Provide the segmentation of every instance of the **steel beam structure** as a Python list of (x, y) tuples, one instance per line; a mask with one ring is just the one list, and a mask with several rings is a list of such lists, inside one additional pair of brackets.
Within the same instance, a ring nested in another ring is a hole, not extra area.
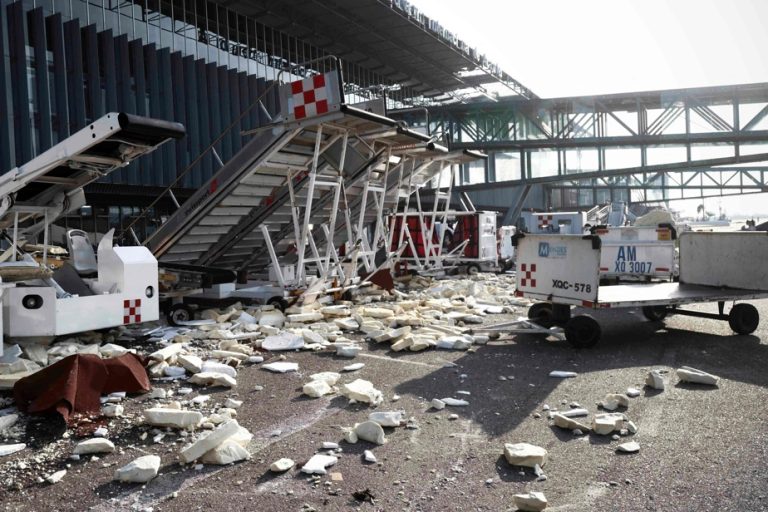
[[(479, 191), (488, 188), (511, 187), (544, 184), (549, 192), (548, 206), (574, 206), (588, 204), (590, 195), (595, 204), (612, 200), (644, 201), (745, 193), (766, 192), (765, 168), (758, 164), (768, 161), (768, 83), (550, 99), (513, 99), (429, 108), (428, 119), (418, 113), (405, 111), (390, 114), (405, 120), (413, 126), (429, 126), (431, 133), (444, 137), (452, 149), (486, 150), (491, 156), (484, 170), (463, 168), (458, 190)], [(575, 190), (580, 199), (574, 204), (566, 199)]]

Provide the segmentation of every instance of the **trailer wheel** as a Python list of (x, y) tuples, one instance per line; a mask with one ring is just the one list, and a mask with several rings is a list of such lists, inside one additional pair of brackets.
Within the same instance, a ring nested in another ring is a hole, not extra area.
[(170, 308), (166, 314), (167, 322), (173, 326), (180, 326), (179, 322), (185, 322), (189, 321), (193, 319), (194, 314), (191, 308), (184, 304), (175, 304)]
[(287, 302), (283, 298), (279, 297), (272, 297), (267, 301), (267, 305), (270, 305), (274, 307), (284, 313), (288, 306)]
[(753, 305), (745, 303), (741, 303), (733, 306), (729, 313), (728, 320), (729, 324), (733, 331), (741, 335), (751, 334), (756, 330), (759, 324), (759, 314), (757, 310)]
[(554, 325), (555, 318), (554, 317), (553, 304), (545, 302), (539, 302), (541, 303), (536, 303), (529, 307), (528, 312), (528, 318), (543, 327), (548, 328)]
[(597, 344), (601, 336), (601, 328), (597, 321), (592, 317), (588, 315), (579, 315), (571, 318), (565, 326), (565, 335), (568, 342), (576, 348), (590, 348)]
[(664, 306), (643, 306), (642, 309), (642, 313), (647, 320), (654, 321), (661, 321), (667, 316), (668, 312), (667, 308)]
[(470, 275), (476, 275), (480, 273), (481, 269), (479, 265), (474, 263), (472, 263), (467, 265), (466, 270), (467, 274)]

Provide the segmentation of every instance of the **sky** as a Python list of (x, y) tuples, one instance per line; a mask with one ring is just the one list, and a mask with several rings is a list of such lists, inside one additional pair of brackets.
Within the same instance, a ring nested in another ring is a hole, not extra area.
[[(423, 12), (482, 53), (541, 98), (764, 82), (768, 82), (768, 31), (765, 24), (768, 19), (768, 0), (410, 0)], [(708, 209), (716, 211), (719, 205), (728, 212), (747, 214), (768, 213), (768, 193), (747, 196), (705, 200)], [(691, 213), (702, 200), (673, 202), (672, 206)]]

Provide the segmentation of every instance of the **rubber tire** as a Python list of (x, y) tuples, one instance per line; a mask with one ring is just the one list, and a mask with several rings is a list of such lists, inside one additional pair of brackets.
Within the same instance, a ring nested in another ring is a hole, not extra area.
[(273, 306), (277, 309), (284, 313), (288, 306), (287, 302), (283, 298), (279, 297), (272, 297), (267, 301), (267, 305)]
[(466, 270), (467, 275), (476, 275), (480, 273), (481, 269), (479, 265), (477, 264), (472, 263), (467, 265)]
[(588, 315), (579, 315), (571, 318), (565, 326), (565, 335), (568, 342), (575, 348), (589, 348), (595, 346), (600, 340), (602, 331), (598, 322), (592, 317)]
[(661, 321), (668, 315), (668, 309), (664, 306), (643, 306), (642, 309), (642, 314), (647, 320), (656, 322)]
[(757, 328), (759, 324), (759, 314), (757, 310), (753, 305), (745, 303), (740, 303), (733, 306), (729, 313), (728, 322), (732, 330), (738, 334), (745, 335), (753, 333)]
[(530, 306), (528, 310), (528, 319), (533, 321), (539, 325), (546, 328), (552, 327), (555, 322), (552, 303), (542, 302), (539, 303), (536, 303)]
[(191, 321), (194, 317), (194, 313), (192, 309), (188, 306), (184, 304), (176, 304), (171, 306), (171, 307), (166, 314), (166, 318), (169, 324), (173, 326), (179, 326), (179, 321)]

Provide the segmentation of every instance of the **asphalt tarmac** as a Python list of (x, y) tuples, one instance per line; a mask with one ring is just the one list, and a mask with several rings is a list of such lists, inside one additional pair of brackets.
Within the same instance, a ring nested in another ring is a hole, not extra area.
[[(177, 454), (185, 441), (170, 433), (161, 445), (139, 437), (148, 428), (139, 424), (142, 397), (126, 401), (127, 418), (111, 426), (119, 451), (94, 460), (68, 461), (76, 436), (61, 440), (55, 426), (44, 428), (32, 444), (53, 454), (46, 470), (69, 469), (60, 484), (39, 484), (29, 477), (17, 476), (9, 483), (7, 470), (21, 458), (9, 455), (0, 465), (2, 509), (7, 510), (302, 511), (319, 510), (496, 511), (515, 510), (512, 495), (531, 490), (545, 492), (550, 511), (768, 511), (768, 301), (754, 301), (764, 320), (754, 335), (734, 336), (726, 322), (679, 316), (653, 323), (644, 319), (638, 310), (599, 311), (595, 315), (603, 327), (603, 339), (595, 348), (576, 350), (567, 343), (529, 334), (506, 336), (468, 352), (435, 351), (391, 353), (387, 344), (368, 343), (366, 351), (352, 361), (323, 353), (298, 352), (284, 354), (301, 366), (298, 374), (273, 374), (251, 365), (239, 371), (237, 392), (219, 388), (200, 391), (221, 402), (231, 395), (243, 401), (237, 420), (254, 434), (251, 460), (226, 467), (206, 466), (199, 470), (177, 464)], [(629, 386), (643, 390), (624, 413), (640, 427), (636, 435), (619, 439), (591, 434), (579, 436), (552, 426), (542, 406), (566, 410), (574, 402), (590, 410), (590, 418), (605, 394), (625, 391)], [(342, 383), (358, 378), (369, 380), (384, 393), (385, 402), (375, 409), (334, 395), (313, 400), (301, 395), (301, 387), (312, 373), (338, 370), (354, 361), (366, 363), (363, 369), (343, 376)], [(367, 419), (369, 412), (402, 409), (418, 428), (387, 428), (385, 445), (343, 442), (343, 429)], [(546, 480), (538, 480), (532, 470), (508, 466), (502, 455), (504, 443), (526, 442), (547, 448)], [(148, 452), (162, 456), (160, 475), (144, 486), (111, 482), (114, 469)], [(314, 480), (298, 470), (326, 441), (339, 442), (343, 451), (327, 476)], [(720, 376), (719, 387), (678, 383), (673, 369), (688, 365)], [(667, 389), (659, 393), (642, 386), (650, 369), (666, 370)], [(465, 398), (470, 406), (430, 410), (429, 400), (446, 397)], [(269, 464), (283, 456), (295, 460), (298, 466), (279, 476), (268, 472)], [(639, 454), (616, 454), (617, 445), (632, 440), (641, 444)], [(547, 377), (551, 370), (575, 371), (579, 375), (568, 380)], [(363, 461), (366, 448), (375, 452), (377, 464)], [(352, 493), (367, 490), (371, 499), (359, 502)], [(500, 321), (510, 317), (492, 316), (488, 321)], [(714, 312), (713, 304), (696, 307)]]

